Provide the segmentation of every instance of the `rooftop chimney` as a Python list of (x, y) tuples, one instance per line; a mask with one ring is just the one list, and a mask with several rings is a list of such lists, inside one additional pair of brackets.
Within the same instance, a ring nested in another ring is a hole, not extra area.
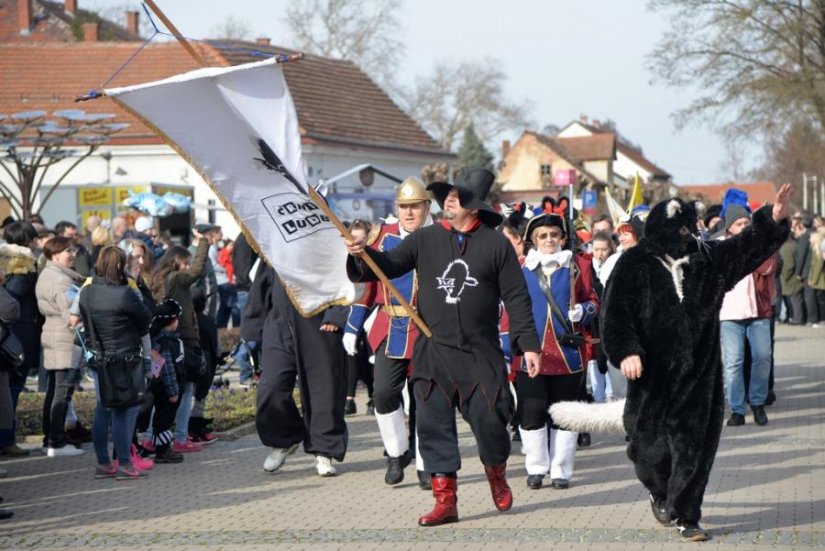
[(25, 36), (29, 34), (32, 28), (33, 16), (33, 4), (32, 0), (18, 0), (18, 14), (19, 30), (21, 35)]
[(84, 23), (82, 27), (83, 27), (84, 39), (85, 42), (99, 42), (99, 23), (95, 22), (91, 22), (89, 23)]
[(64, 0), (64, 11), (71, 14), (75, 14), (78, 9), (78, 0)]
[(266, 45), (270, 45), (270, 38), (266, 37), (260, 37), (255, 39), (256, 44)]
[(503, 140), (502, 143), (502, 160), (503, 160), (509, 155), (511, 148), (511, 144), (510, 140)]
[(126, 11), (126, 29), (133, 34), (138, 35), (139, 33), (139, 12), (135, 11)]

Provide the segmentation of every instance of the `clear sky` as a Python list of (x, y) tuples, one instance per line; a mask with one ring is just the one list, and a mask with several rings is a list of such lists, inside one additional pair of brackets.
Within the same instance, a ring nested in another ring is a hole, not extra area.
[[(647, 10), (645, 0), (405, 0), (403, 9), (404, 39), (407, 48), (404, 66), (397, 73), (403, 83), (413, 83), (416, 77), (429, 74), (438, 60), (497, 58), (508, 76), (506, 91), (515, 99), (532, 101), (535, 130), (549, 123), (563, 126), (582, 115), (598, 120), (613, 119), (625, 136), (642, 147), (647, 157), (674, 175), (675, 183), (708, 183), (732, 178), (732, 170), (725, 168), (728, 155), (721, 140), (708, 128), (693, 126), (677, 132), (670, 116), (678, 108), (687, 105), (695, 95), (694, 90), (678, 90), (650, 82), (654, 79), (645, 67), (645, 57), (668, 27), (662, 16)], [(157, 4), (184, 34), (195, 38), (210, 38), (210, 32), (230, 15), (250, 26), (254, 37), (268, 36), (274, 45), (291, 46), (291, 39), (282, 18), (289, 0), (155, 0)], [(88, 9), (117, 7), (140, 9), (138, 0), (80, 0), (80, 6)], [(500, 156), (500, 144), (494, 144), (496, 156)], [(515, 129), (510, 139), (516, 138), (522, 131)]]

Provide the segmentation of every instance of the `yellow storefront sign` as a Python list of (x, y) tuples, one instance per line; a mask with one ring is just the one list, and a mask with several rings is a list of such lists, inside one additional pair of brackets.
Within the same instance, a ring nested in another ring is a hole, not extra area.
[(148, 186), (121, 186), (115, 188), (115, 205), (122, 205), (124, 200), (130, 197), (130, 192), (133, 194), (138, 194), (150, 191)]
[(112, 203), (112, 189), (108, 187), (84, 187), (78, 189), (78, 203), (80, 207), (103, 206), (110, 206)]

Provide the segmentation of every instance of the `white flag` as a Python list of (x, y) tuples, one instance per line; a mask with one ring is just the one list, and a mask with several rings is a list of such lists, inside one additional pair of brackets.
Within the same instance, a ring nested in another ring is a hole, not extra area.
[(106, 90), (106, 94), (152, 127), (198, 171), (259, 246), (259, 250), (279, 274), (296, 308), (305, 316), (313, 315), (331, 304), (347, 304), (357, 298), (359, 289), (348, 281), (345, 270), (346, 251), (339, 232), (308, 195), (296, 110), (280, 66), (274, 58), (263, 61), (227, 68), (205, 68), (147, 84)]

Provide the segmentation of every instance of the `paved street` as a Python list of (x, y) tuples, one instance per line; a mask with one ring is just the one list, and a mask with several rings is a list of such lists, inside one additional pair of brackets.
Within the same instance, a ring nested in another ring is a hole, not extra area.
[[(546, 488), (536, 491), (526, 489), (523, 458), (515, 447), (508, 472), (515, 496), (515, 507), (507, 513), (496, 512), (467, 425), (460, 424), (464, 467), (459, 474), (459, 523), (447, 527), (419, 528), (415, 520), (432, 506), (431, 494), (418, 490), (413, 467), (407, 470), (407, 480), (395, 488), (383, 484), (384, 465), (375, 421), (364, 414), (363, 395), (357, 415), (349, 417), (350, 449), (335, 478), (319, 479), (311, 457), (298, 451), (276, 474), (267, 474), (260, 468), (267, 453), (254, 434), (217, 442), (201, 453), (188, 455), (182, 465), (158, 465), (144, 481), (93, 480), (94, 458), (90, 443), (83, 457), (50, 459), (40, 455), (0, 463), (10, 476), (0, 480), (0, 492), (15, 518), (0, 522), (0, 549), (241, 549), (302, 548), (325, 549), (476, 549), (675, 549), (684, 546), (674, 529), (657, 526), (649, 510), (646, 493), (634, 477), (621, 435), (593, 435), (593, 446), (579, 450), (573, 484), (567, 492)], [(749, 416), (745, 427), (726, 427), (705, 499), (703, 524), (714, 538), (702, 546), (723, 549), (825, 549), (825, 329), (778, 327), (775, 405), (769, 408), (770, 424), (759, 428)]]

